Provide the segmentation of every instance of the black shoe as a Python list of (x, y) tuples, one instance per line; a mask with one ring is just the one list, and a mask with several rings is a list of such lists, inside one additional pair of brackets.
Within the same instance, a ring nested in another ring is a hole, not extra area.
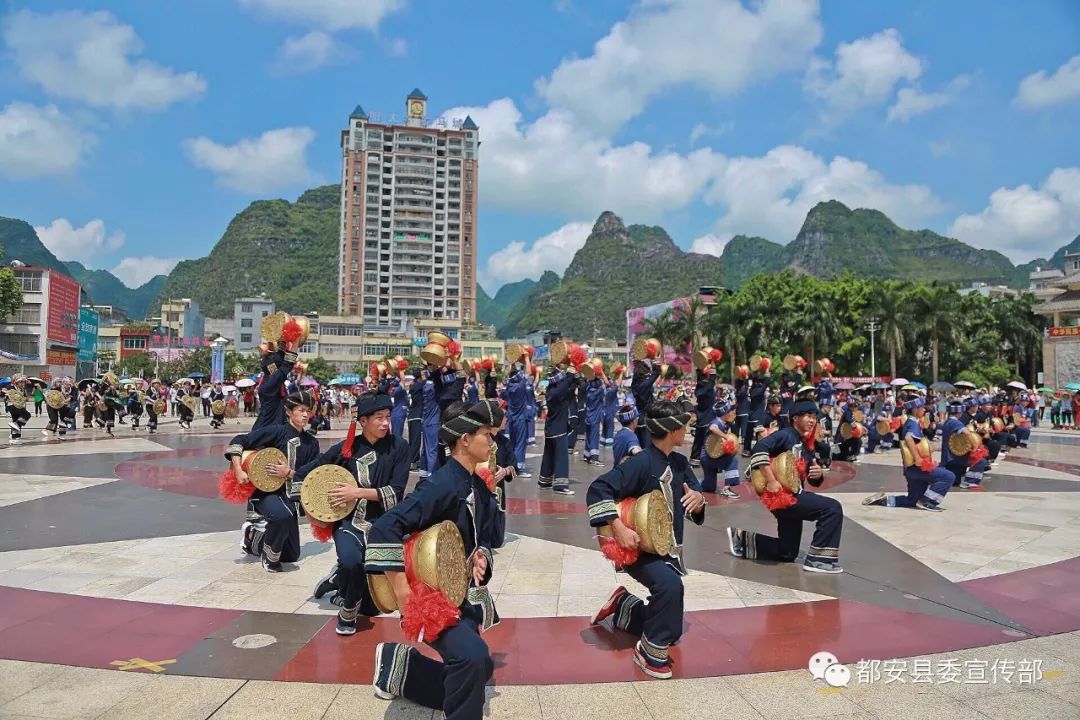
[(375, 669), (372, 686), (374, 695), (378, 698), (384, 700), (393, 700), (396, 696), (389, 687), (391, 674), (393, 670), (393, 658), (397, 645), (396, 643), (379, 643), (375, 649)]
[(357, 631), (355, 619), (351, 621), (343, 619), (339, 611), (337, 618), (337, 622), (335, 632), (339, 635), (345, 636), (354, 635)]
[(551, 488), (553, 485), (553, 480), (547, 479), (541, 477), (537, 482), (537, 483), (540, 488)]
[(329, 574), (320, 579), (313, 594), (314, 599), (320, 599), (329, 592), (337, 590), (338, 586), (336, 581), (337, 577), (337, 568), (336, 564)]
[(274, 573), (279, 573), (283, 571), (282, 563), (279, 561), (275, 562), (269, 561), (264, 552), (262, 556), (262, 566), (267, 572)]
[(575, 494), (575, 491), (568, 486), (561, 486), (557, 487), (553, 487), (553, 493), (566, 496), (571, 496)]

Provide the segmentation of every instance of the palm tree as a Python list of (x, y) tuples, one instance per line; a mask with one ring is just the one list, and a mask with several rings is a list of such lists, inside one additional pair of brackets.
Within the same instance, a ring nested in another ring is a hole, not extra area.
[(953, 288), (934, 284), (927, 286), (920, 286), (913, 292), (917, 307), (915, 317), (922, 329), (930, 334), (932, 366), (932, 382), (936, 383), (939, 379), (939, 367), (940, 347), (942, 342), (951, 343), (957, 340), (961, 317), (958, 308), (958, 295)]
[(897, 374), (897, 353), (903, 353), (905, 338), (908, 332), (908, 324), (910, 317), (909, 304), (910, 300), (906, 292), (906, 283), (894, 280), (888, 280), (881, 283), (878, 287), (876, 296), (872, 301), (873, 312), (881, 323), (881, 334), (885, 339), (889, 348), (891, 377), (895, 378)]
[(703, 331), (705, 335), (714, 346), (723, 348), (731, 368), (731, 376), (734, 380), (737, 359), (745, 350), (744, 346), (747, 338), (747, 326), (741, 307), (730, 296), (719, 301), (711, 307), (703, 319)]
[(807, 292), (795, 316), (795, 327), (801, 329), (808, 346), (809, 374), (813, 374), (814, 363), (817, 349), (830, 347), (842, 333), (838, 315), (830, 297), (816, 284)]
[(660, 341), (662, 345), (674, 347), (679, 341), (681, 334), (679, 324), (673, 317), (673, 312), (671, 308), (668, 308), (660, 315), (655, 318), (644, 320), (644, 325), (648, 334)]
[(1033, 296), (1026, 294), (1017, 298), (1003, 297), (993, 300), (992, 309), (998, 333), (1003, 341), (1005, 348), (1013, 351), (1017, 377), (1021, 377), (1021, 364), (1024, 359), (1035, 356), (1035, 350), (1042, 336), (1041, 320), (1032, 313)]
[(696, 349), (703, 333), (705, 315), (708, 307), (700, 297), (695, 295), (683, 305), (677, 308), (673, 314), (673, 318), (677, 326), (680, 337), (680, 341), (686, 344), (691, 352)]

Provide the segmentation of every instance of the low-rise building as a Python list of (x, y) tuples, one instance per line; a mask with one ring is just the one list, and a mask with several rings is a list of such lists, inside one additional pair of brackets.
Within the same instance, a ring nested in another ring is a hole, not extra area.
[(23, 291), (23, 304), (0, 325), (0, 372), (4, 375), (22, 373), (47, 379), (51, 377), (76, 376), (81, 287), (73, 278), (50, 268), (13, 263), (12, 270)]
[(198, 301), (188, 298), (166, 300), (162, 304), (158, 325), (169, 328), (171, 334), (180, 339), (186, 345), (202, 345), (205, 338), (205, 319), (200, 310)]
[(958, 289), (958, 293), (963, 296), (975, 294), (988, 298), (1011, 297), (1015, 297), (1019, 295), (1019, 291), (1004, 285), (991, 285), (981, 282), (974, 282), (970, 287)]
[(245, 297), (234, 299), (233, 327), (231, 333), (235, 350), (241, 353), (248, 353), (257, 350), (261, 341), (260, 328), (263, 319), (276, 311), (276, 306), (273, 300), (264, 296), (258, 297)]

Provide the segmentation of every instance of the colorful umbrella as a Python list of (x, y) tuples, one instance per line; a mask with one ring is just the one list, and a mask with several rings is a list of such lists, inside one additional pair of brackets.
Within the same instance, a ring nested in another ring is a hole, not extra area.
[(1069, 383), (1064, 386), (1065, 390), (1075, 391), (1080, 390), (1080, 383)]
[(848, 381), (842, 381), (834, 386), (839, 390), (854, 390), (855, 386), (852, 382)]
[[(1044, 387), (1040, 387), (1042, 388), (1038, 388), (1037, 392), (1043, 394), (1048, 394), (1053, 395), (1056, 391), (1052, 388)], [(0, 381), (0, 384), (2, 384), (2, 381)]]
[(300, 382), (300, 386), (316, 386), (319, 384), (317, 380), (313, 378), (309, 377), (304, 377)]
[(942, 392), (953, 392), (957, 387), (945, 381), (938, 381), (929, 386), (934, 390)]
[(891, 381), (891, 386), (901, 386), (909, 384), (909, 380), (902, 378), (896, 378)]

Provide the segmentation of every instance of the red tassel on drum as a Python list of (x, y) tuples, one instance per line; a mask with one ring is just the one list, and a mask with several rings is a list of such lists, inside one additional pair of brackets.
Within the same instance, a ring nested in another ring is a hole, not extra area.
[(587, 355), (584, 349), (578, 345), (572, 343), (567, 355), (568, 362), (569, 362), (579, 369), (588, 360)]
[(967, 465), (972, 468), (987, 457), (990, 454), (985, 446), (980, 445), (970, 452)]
[(452, 604), (445, 594), (428, 586), (421, 581), (411, 583), (411, 593), (404, 608), (401, 626), (407, 638), (415, 642), (433, 642), (447, 628), (456, 624), (460, 618), (460, 609)]
[(447, 344), (446, 348), (448, 355), (455, 358), (461, 355), (462, 351), (462, 346), (456, 340), (452, 340)]
[(760, 499), (763, 505), (770, 511), (780, 510), (795, 505), (797, 501), (796, 497), (787, 489), (782, 487), (779, 491), (774, 492), (766, 490), (761, 494)]
[(937, 467), (937, 463), (933, 459), (932, 457), (921, 457), (919, 464), (920, 469), (924, 472), (931, 472)]
[(635, 548), (622, 548), (614, 538), (605, 536), (598, 536), (602, 552), (605, 558), (614, 563), (616, 570), (620, 570), (637, 562), (639, 558), (639, 550)]
[(710, 359), (714, 362), (720, 362), (723, 357), (723, 353), (720, 349), (712, 348), (709, 353)]
[(317, 541), (323, 543), (329, 542), (333, 536), (333, 524), (326, 524), (313, 520), (309, 516), (309, 522), (313, 537)]
[(737, 450), (737, 443), (729, 438), (722, 443), (722, 455), (733, 455)]
[(860, 439), (863, 435), (863, 431), (861, 426), (852, 426), (852, 438), (856, 439)]
[(233, 469), (231, 467), (220, 476), (218, 485), (220, 496), (226, 501), (233, 504), (244, 504), (253, 495), (255, 488), (251, 483), (240, 483)]
[(478, 466), (475, 471), (476, 475), (481, 478), (490, 492), (494, 492), (495, 486), (495, 481), (493, 476), (488, 467), (482, 467)]
[(291, 343), (297, 341), (301, 336), (303, 331), (299, 323), (294, 318), (290, 318), (283, 326), (281, 336), (282, 340)]

